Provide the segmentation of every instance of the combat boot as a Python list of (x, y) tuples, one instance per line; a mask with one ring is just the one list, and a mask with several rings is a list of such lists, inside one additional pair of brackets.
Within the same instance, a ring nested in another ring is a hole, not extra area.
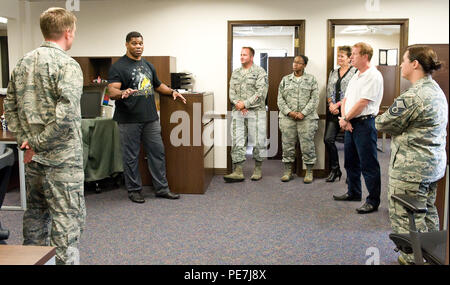
[(282, 178), (281, 176), (281, 181), (283, 182), (287, 182), (293, 179), (292, 170), (292, 163), (285, 163), (284, 166), (284, 172)]
[(304, 179), (304, 183), (308, 184), (312, 182), (313, 180), (313, 174), (312, 165), (307, 165), (307, 168), (306, 173)]
[(401, 255), (399, 255), (398, 258), (398, 263), (401, 265), (414, 265), (414, 263), (413, 262), (409, 262), (405, 260), (405, 258)]
[[(398, 259), (398, 263), (401, 265), (415, 265), (415, 262), (411, 262), (406, 260), (402, 255), (399, 255)], [(423, 265), (431, 265), (431, 263), (424, 261)]]
[(256, 181), (261, 179), (262, 177), (262, 171), (261, 167), (262, 165), (262, 161), (255, 161), (255, 166), (253, 174), (251, 177), (251, 180)]
[(230, 174), (224, 176), (225, 183), (226, 182), (230, 182), (228, 183), (235, 182), (241, 182), (245, 180), (244, 173), (243, 175), (242, 163), (238, 164), (235, 164), (235, 166), (234, 171)]

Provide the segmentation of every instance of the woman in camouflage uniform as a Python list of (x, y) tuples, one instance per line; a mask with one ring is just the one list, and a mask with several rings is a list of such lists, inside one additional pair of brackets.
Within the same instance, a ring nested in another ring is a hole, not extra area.
[[(391, 145), (391, 157), (389, 169), (389, 179), (388, 194), (391, 225), (395, 233), (409, 233), (408, 215), (403, 207), (391, 199), (392, 194), (406, 194), (415, 198), (427, 208), (426, 214), (417, 214), (415, 218), (417, 228), (420, 232), (439, 231), (439, 220), (435, 203), (436, 197), (437, 181), (443, 177), (446, 169), (446, 128), (448, 120), (448, 103), (443, 92), (437, 83), (432, 79), (431, 75), (434, 70), (438, 70), (441, 66), (434, 51), (430, 47), (414, 45), (407, 48), (401, 66), (402, 77), (408, 79), (413, 85), (396, 99), (393, 104), (384, 114), (376, 118), (376, 129), (391, 134), (392, 138)], [(406, 254), (402, 252), (399, 258), (399, 264), (410, 264), (414, 262), (413, 254)]]
[(286, 182), (292, 179), (292, 165), (295, 160), (295, 144), (299, 139), (302, 156), (302, 159), (307, 168), (304, 179), (304, 183), (311, 183), (313, 180), (313, 167), (316, 161), (316, 154), (314, 138), (318, 128), (318, 118), (317, 110), (319, 98), (318, 91), (318, 86), (316, 78), (311, 74), (303, 72), (308, 62), (308, 57), (301, 55), (294, 58), (293, 67), (293, 73), (284, 76), (279, 86), (278, 98), (279, 118), (279, 125), (282, 135), (282, 143), (284, 171), (281, 181)]

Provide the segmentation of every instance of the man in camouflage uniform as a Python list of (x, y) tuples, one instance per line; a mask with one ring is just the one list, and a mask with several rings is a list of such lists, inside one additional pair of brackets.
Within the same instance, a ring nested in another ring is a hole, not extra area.
[(264, 69), (258, 66), (253, 64), (254, 50), (250, 47), (243, 47), (241, 53), (241, 61), (242, 67), (234, 70), (231, 76), (229, 94), (230, 100), (234, 109), (232, 112), (231, 132), (232, 141), (231, 156), (234, 170), (231, 174), (223, 176), (226, 182), (239, 182), (244, 180), (242, 166), (246, 159), (247, 136), (249, 139), (249, 144), (253, 146), (253, 157), (255, 160), (255, 168), (251, 180), (259, 180), (263, 177), (261, 168), (263, 159), (266, 155), (266, 107), (265, 102), (268, 89), (268, 82), (267, 75)]
[(298, 137), (302, 154), (302, 158), (307, 168), (303, 183), (311, 183), (313, 180), (313, 167), (316, 161), (316, 156), (314, 138), (318, 128), (318, 118), (317, 109), (319, 100), (318, 91), (318, 85), (316, 79), (313, 75), (304, 72), (308, 59), (305, 55), (295, 57), (293, 64), (293, 73), (288, 75), (284, 76), (279, 86), (278, 100), (279, 116), (279, 125), (282, 135), (282, 143), (284, 171), (281, 181), (286, 182), (292, 179), (292, 165), (295, 160), (295, 146)]
[(11, 76), (5, 101), (5, 110), (9, 128), (13, 132), (20, 147), (25, 150), (24, 159), (26, 166), (27, 209), (24, 214), (23, 221), (24, 245), (56, 246), (56, 264), (79, 264), (79, 252), (77, 248), (84, 225), (86, 212), (85, 208), (83, 183), (84, 179), (82, 148), (80, 103), (83, 84), (81, 66), (66, 53), (71, 47), (75, 35), (76, 25), (76, 17), (70, 12), (62, 8), (51, 8), (41, 14), (40, 21), (41, 29), (45, 40), (40, 47), (26, 54), (17, 64)]
[[(402, 76), (411, 81), (413, 85), (396, 99), (391, 107), (383, 114), (375, 119), (376, 128), (380, 131), (392, 134), (388, 194), (390, 219), (393, 230), (397, 233), (409, 233), (408, 215), (403, 207), (391, 199), (392, 194), (407, 194), (413, 196), (428, 209), (427, 213), (415, 215), (416, 229), (421, 232), (439, 231), (439, 220), (437, 210), (435, 206), (437, 181), (443, 177), (446, 167), (446, 129), (448, 118), (448, 104), (445, 96), (439, 85), (431, 78), (431, 73), (435, 68), (429, 68), (424, 58), (416, 55), (425, 54), (432, 49), (412, 46), (408, 48), (403, 58), (402, 69)], [(398, 259), (401, 264), (414, 263), (413, 254), (406, 254), (402, 252)]]

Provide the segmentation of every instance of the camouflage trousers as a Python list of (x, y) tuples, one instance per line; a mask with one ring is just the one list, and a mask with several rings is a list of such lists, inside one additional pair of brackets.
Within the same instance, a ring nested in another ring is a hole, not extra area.
[(47, 166), (34, 162), (26, 164), (27, 208), (23, 217), (23, 229), (24, 245), (48, 246), (52, 246), (56, 247), (56, 264), (79, 264), (79, 255), (78, 246), (80, 237), (84, 227), (86, 213), (84, 195), (84, 173), (82, 163), (75, 166), (73, 162), (57, 166)]
[(282, 163), (291, 163), (295, 161), (295, 146), (297, 138), (300, 143), (300, 147), (304, 164), (311, 165), (315, 164), (316, 160), (316, 153), (314, 139), (316, 133), (318, 129), (318, 120), (310, 120), (306, 119), (302, 120), (295, 120), (285, 115), (279, 117), (279, 127), (281, 131), (282, 139)]
[(232, 144), (231, 153), (232, 163), (239, 163), (246, 160), (246, 151), (247, 145), (253, 146), (253, 158), (257, 161), (262, 161), (267, 155), (266, 142), (267, 134), (266, 130), (267, 128), (266, 111), (257, 111), (249, 110), (247, 114), (243, 115), (240, 111), (233, 111), (230, 129)]
[[(415, 214), (415, 221), (418, 232), (430, 232), (439, 230), (439, 219), (437, 209), (435, 205), (437, 186), (437, 182), (429, 183), (408, 182), (389, 178), (388, 194), (389, 208), (389, 213), (392, 230), (396, 233), (409, 233), (409, 221), (407, 211), (400, 205), (392, 200), (391, 196), (395, 194), (406, 194), (412, 196), (429, 209), (426, 214)], [(413, 254), (406, 254), (402, 252), (401, 253), (406, 262), (414, 262), (414, 258)]]

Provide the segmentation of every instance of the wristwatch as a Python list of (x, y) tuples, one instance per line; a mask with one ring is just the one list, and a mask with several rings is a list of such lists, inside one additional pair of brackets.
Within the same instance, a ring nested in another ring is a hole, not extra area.
[(342, 119), (346, 122), (348, 122), (347, 118), (345, 117), (347, 116), (343, 116)]

